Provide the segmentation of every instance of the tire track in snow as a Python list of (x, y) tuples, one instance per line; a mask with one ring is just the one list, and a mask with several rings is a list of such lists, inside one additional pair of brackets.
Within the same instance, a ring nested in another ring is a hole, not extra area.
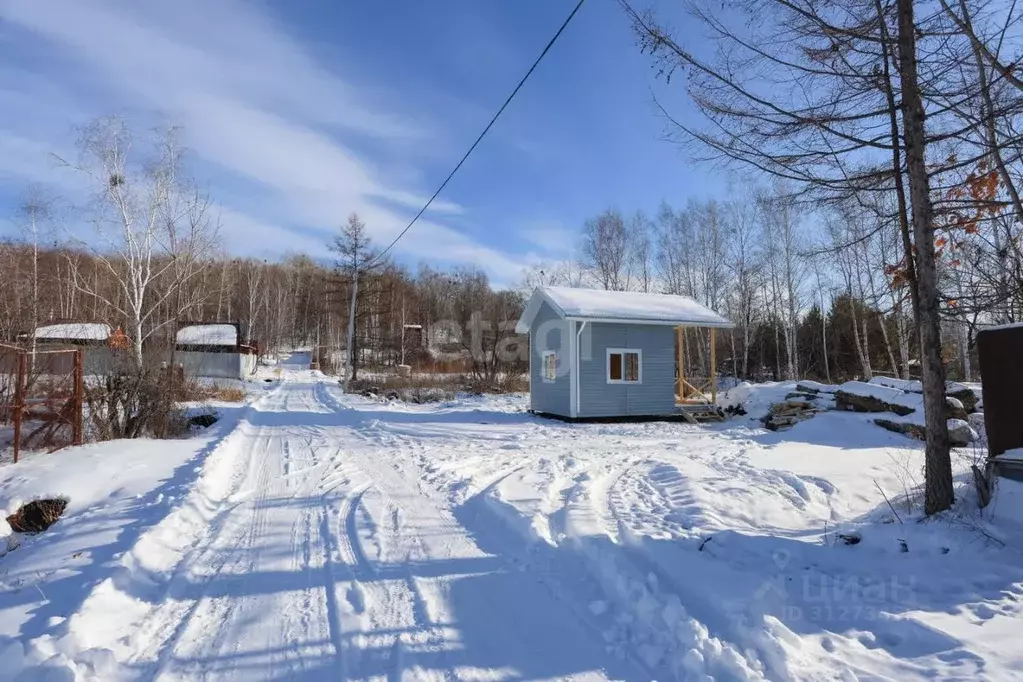
[[(594, 557), (596, 543), (589, 543), (582, 555), (589, 554), (586, 571), (604, 586), (598, 592), (611, 598), (622, 618), (647, 631), (645, 635), (622, 643), (622, 654), (628, 656), (632, 644), (642, 648), (647, 669), (655, 670), (666, 664), (674, 675), (684, 676), (706, 669), (740, 678), (758, 678), (758, 674), (730, 644), (708, 636), (702, 624), (687, 616), (676, 595), (666, 595), (659, 601), (655, 583), (648, 585), (646, 579), (651, 573), (635, 566), (619, 568), (611, 564), (622, 560), (610, 546), (619, 540), (619, 519), (608, 497), (619, 479), (642, 460), (633, 460), (623, 467), (600, 473), (595, 472), (595, 458), (584, 458), (581, 469), (570, 461), (568, 469), (556, 454), (547, 461), (553, 468), (547, 493), (533, 522), (545, 526), (554, 545), (565, 539), (564, 548), (570, 551), (579, 547), (579, 535), (606, 538), (610, 544), (600, 548), (600, 556)], [(471, 463), (434, 465), (429, 458), (429, 449), (410, 434), (389, 432), (379, 434), (373, 425), (374, 434), (360, 434), (368, 439), (410, 454), (398, 459), (414, 462), (420, 474), (417, 478), (430, 484), (435, 493), (450, 499), (471, 491), (464, 499), (467, 505), (490, 498), (503, 480), (528, 464), (520, 464), (498, 471), (480, 486), (477, 473), (465, 479), (465, 467), (479, 468)], [(545, 577), (538, 581), (558, 600), (577, 587), (560, 583), (560, 574), (580, 576), (575, 560), (567, 562), (559, 558), (560, 553), (536, 552), (534, 544), (526, 537), (519, 543), (504, 543), (504, 549), (514, 562), (540, 569), (533, 572)], [(698, 665), (689, 649), (678, 650), (675, 635), (689, 636), (689, 640), (706, 652), (717, 658)], [(674, 615), (669, 619), (649, 620), (644, 626), (642, 608), (650, 609), (653, 603), (664, 603)], [(506, 524), (519, 532), (528, 524), (514, 518), (518, 512), (509, 506), (509, 511), (491, 514), (497, 524)], [(569, 607), (580, 621), (602, 635), (608, 632), (597, 625), (588, 609), (571, 602)], [(475, 536), (490, 536), (485, 546), (492, 548), (504, 542), (487, 531), (494, 523), (473, 524), (470, 533)], [(456, 478), (447, 482), (442, 474), (448, 472)], [(481, 510), (491, 505), (485, 503), (473, 508)]]
[[(324, 508), (321, 513), (320, 530), (320, 541), (323, 547), (323, 577), (329, 635), (335, 653), (334, 660), (334, 670), (339, 679), (347, 679), (346, 651), (347, 647), (342, 608), (337, 596), (338, 582), (335, 567), (337, 563), (334, 558), (335, 552), (342, 565), (347, 567), (351, 584), (346, 592), (345, 598), (355, 614), (361, 614), (365, 605), (352, 599), (351, 590), (358, 590), (358, 583), (355, 575), (359, 561), (359, 554), (355, 549), (348, 534), (349, 523), (348, 519), (353, 517), (362, 495), (369, 486), (363, 485), (342, 498), (337, 513), (341, 525), (345, 528), (344, 532), (332, 532), (328, 509)], [(338, 537), (338, 547), (334, 546), (334, 536)]]
[[(189, 603), (183, 597), (195, 578), (187, 574), (195, 562), (210, 555), (213, 543), (225, 532), (231, 532), (235, 543), (249, 545), (252, 535), (246, 533), (244, 527), (233, 523), (232, 512), (243, 505), (245, 501), (233, 502), (247, 478), (245, 471), (252, 471), (257, 459), (255, 453), (250, 450), (249, 457), (243, 460), (236, 458), (229, 485), (218, 510), (212, 516), (207, 527), (212, 531), (198, 538), (195, 544), (184, 552), (175, 565), (160, 592), (160, 596), (152, 600), (154, 607), (140, 622), (124, 624), (126, 629), (123, 639), (127, 663), (133, 666), (160, 665), (159, 659), (147, 664), (141, 660), (144, 655), (149, 654), (158, 643), (176, 639), (195, 612), (198, 603)], [(151, 530), (152, 534), (170, 531), (169, 525), (178, 533), (180, 521), (198, 524), (198, 520), (187, 518), (187, 507), (181, 506)], [(249, 434), (246, 423), (240, 423), (236, 430), (229, 434), (222, 446), (244, 451), (245, 442), (256, 440), (259, 429)], [(215, 564), (211, 573), (203, 577), (203, 581), (210, 581), (224, 569), (229, 557), (223, 557), (223, 561)], [(126, 556), (132, 556), (137, 552), (146, 553), (145, 543), (152, 535), (146, 534)], [(205, 500), (193, 502), (199, 509), (209, 503)], [(126, 580), (137, 581), (133, 567)], [(130, 584), (122, 586), (128, 591), (132, 589)], [(200, 528), (197, 524), (193, 529), (197, 534)]]
[[(256, 467), (254, 486), (256, 496), (237, 504), (228, 511), (227, 524), (208, 535), (208, 540), (200, 553), (187, 558), (175, 589), (196, 592), (195, 596), (184, 597), (179, 603), (189, 603), (186, 612), (179, 616), (155, 614), (155, 621), (173, 623), (174, 627), (169, 637), (159, 642), (159, 653), (152, 670), (152, 679), (157, 680), (170, 673), (175, 680), (188, 668), (188, 656), (183, 654), (178, 661), (179, 647), (192, 645), (187, 635), (196, 631), (205, 633), (211, 629), (214, 633), (212, 640), (204, 640), (203, 649), (221, 650), (230, 634), (228, 628), (210, 626), (229, 622), (240, 603), (229, 596), (209, 596), (210, 585), (227, 574), (243, 576), (240, 589), (245, 590), (250, 580), (251, 568), (258, 560), (260, 549), (257, 541), (265, 531), (268, 516), (265, 502), (271, 479), (271, 467), (274, 438), (261, 428), (253, 438), (254, 443), (265, 443), (264, 451), (253, 448), (250, 457), (250, 467)], [(196, 572), (205, 568), (201, 580), (194, 580)], [(243, 507), (250, 513), (241, 517), (237, 513)]]
[[(370, 462), (360, 461), (359, 465), (375, 482), (377, 488), (385, 495), (392, 496), (407, 491), (402, 499), (414, 498), (418, 504), (406, 514), (419, 520), (439, 515), (451, 517), (451, 504), (463, 510), (472, 507), (475, 511), (465, 514), (480, 520), (470, 528), (460, 521), (455, 521), (464, 537), (478, 553), (477, 539), (486, 552), (497, 551), (496, 557), (512, 572), (535, 586), (524, 591), (518, 604), (543, 603), (543, 609), (563, 610), (593, 639), (601, 642), (600, 651), (605, 652), (604, 636), (606, 631), (590, 608), (592, 600), (581, 598), (580, 579), (584, 574), (575, 559), (561, 555), (555, 551), (537, 553), (537, 545), (521, 533), (515, 512), (501, 514), (486, 500), (503, 481), (532, 464), (521, 460), (509, 466), (498, 466), (497, 471), (480, 476), (478, 472), (463, 473), (479, 466), (461, 461), (456, 467), (448, 463), (436, 468), (429, 458), (429, 450), (412, 434), (391, 431), (373, 423), (368, 426), (370, 433), (357, 428), (357, 436), (377, 447), (383, 444), (390, 447), (395, 456), (387, 459), (394, 465), (374, 459)], [(552, 458), (549, 463), (558, 469), (554, 478), (568, 491), (586, 479), (586, 473), (567, 474), (560, 466), (560, 459)], [(635, 671), (648, 669), (629, 650), (620, 650), (617, 656)], [(512, 641), (521, 638), (520, 631), (503, 631), (500, 637)], [(435, 562), (441, 558), (422, 546), (423, 557)], [(490, 593), (479, 594), (480, 608), (489, 603)], [(630, 674), (628, 679), (639, 679), (650, 676)], [(560, 520), (552, 519), (549, 523), (558, 529)], [(535, 593), (537, 587), (544, 596), (538, 599)]]
[[(515, 576), (511, 583), (516, 586), (511, 603), (505, 602), (509, 595), (489, 590), (478, 591), (473, 600), (478, 609), (501, 614), (500, 634), (492, 633), (492, 638), (512, 650), (523, 648), (535, 651), (534, 633), (520, 629), (516, 624), (536, 619), (529, 611), (536, 610), (549, 616), (549, 620), (569, 626), (559, 631), (558, 641), (564, 638), (566, 647), (581, 646), (583, 641), (600, 642), (594, 648), (601, 654), (592, 656), (591, 663), (599, 663), (607, 654), (603, 628), (595, 622), (587, 599), (579, 599), (581, 574), (574, 562), (567, 563), (553, 558), (554, 554), (536, 554), (537, 546), (519, 533), (509, 521), (484, 501), (500, 483), (529, 464), (519, 463), (501, 469), (486, 478), (478, 492), (459, 505), (461, 510), (473, 509), (461, 515), (451, 509), (447, 490), (433, 482), (424, 490), (422, 475), (409, 477), (409, 471), (360, 455), (359, 465), (374, 479), (377, 488), (392, 497), (400, 497), (408, 510), (406, 516), (421, 522), (418, 538), (436, 535), (441, 527), (448, 540), (442, 548), (421, 546), (421, 562), (442, 562), (454, 559), (494, 558), (502, 568), (490, 568), (487, 574)], [(623, 651), (614, 663), (632, 669), (628, 679), (643, 679), (649, 675), (635, 675), (644, 668), (628, 651)], [(395, 448), (397, 453), (407, 452), (391, 461), (414, 461), (417, 454), (413, 447)], [(441, 577), (427, 581), (432, 586), (452, 589), (453, 584)], [(457, 679), (454, 668), (446, 666), (444, 679)], [(470, 517), (477, 519), (470, 529), (462, 519)], [(406, 441), (405, 435), (391, 443)]]
[[(248, 491), (243, 500), (230, 509), (237, 530), (230, 536), (225, 529), (212, 528), (203, 552), (190, 555), (180, 565), (194, 573), (204, 573), (204, 581), (189, 588), (198, 595), (192, 597), (187, 613), (176, 621), (173, 633), (160, 643), (156, 674), (178, 669), (186, 677), (207, 675), (200, 666), (179, 664), (187, 658), (213, 660), (227, 656), (243, 660), (253, 652), (241, 650), (247, 637), (238, 637), (238, 630), (245, 630), (254, 622), (249, 615), (239, 620), (235, 613), (263, 613), (258, 595), (265, 593), (274, 605), (281, 601), (280, 616), (276, 622), (260, 626), (267, 637), (281, 640), (282, 645), (274, 654), (267, 648), (265, 667), (270, 671), (280, 668), (293, 672), (308, 666), (298, 648), (297, 635), (306, 635), (324, 622), (313, 613), (317, 608), (326, 609), (326, 604), (312, 591), (310, 569), (313, 559), (307, 542), (315, 531), (314, 512), (307, 508), (311, 492), (320, 484), (316, 473), (331, 460), (321, 460), (311, 438), (306, 439), (307, 449), (291, 441), (299, 434), (284, 425), (260, 428), (249, 436), (249, 473), (241, 478)], [(298, 513), (289, 533), (291, 551), (265, 565), (261, 559), (263, 547), (272, 535), (267, 521), (286, 509), (289, 500), (293, 500)], [(304, 576), (291, 590), (275, 592), (272, 585), (253, 584), (253, 576), (274, 568), (283, 561), (288, 563), (278, 569), (291, 575)], [(210, 583), (225, 578), (217, 590), (227, 590), (224, 594), (208, 595)], [(179, 657), (181, 640), (196, 653)], [(295, 462), (311, 462), (312, 466), (297, 468)], [(307, 638), (310, 647), (318, 647), (314, 638)], [(284, 405), (291, 405), (296, 402), (285, 396)], [(255, 595), (251, 600), (234, 595)], [(327, 493), (322, 496), (322, 504), (327, 505)]]
[[(525, 530), (527, 520), (509, 505), (494, 496), (498, 486), (515, 471), (494, 480), (463, 506), (472, 510), (464, 517), (474, 517), (476, 521), (469, 530), (473, 536), (480, 539), (487, 548), (503, 548), (502, 559), (518, 567), (518, 571), (532, 579), (543, 591), (549, 601), (564, 608), (584, 631), (603, 643), (606, 652), (613, 643), (608, 638), (608, 614), (595, 606), (594, 598), (605, 595), (599, 583), (592, 580), (582, 557), (567, 542), (563, 545), (548, 545), (529, 535), (530, 531)], [(619, 647), (613, 652), (617, 659), (633, 669), (629, 679), (657, 679), (657, 667), (637, 656), (635, 651), (628, 647)], [(644, 671), (645, 675), (637, 675), (637, 671)]]
[(566, 539), (586, 561), (586, 569), (602, 586), (604, 593), (613, 606), (617, 627), (608, 634), (609, 640), (635, 651), (652, 670), (666, 669), (677, 679), (708, 675), (716, 679), (763, 679), (758, 660), (747, 660), (743, 648), (712, 635), (704, 624), (690, 615), (684, 605), (685, 589), (677, 592), (662, 590), (665, 570), (649, 558), (625, 527), (620, 524), (619, 537), (613, 539), (601, 522), (602, 518), (616, 518), (612, 499), (617, 485), (638, 461), (601, 476), (579, 480), (572, 488), (565, 505)]
[[(358, 471), (361, 477), (374, 482), (360, 487), (351, 495), (339, 517), (337, 537), (351, 575), (351, 585), (346, 594), (346, 602), (359, 613), (362, 631), (369, 627), (394, 633), (383, 637), (370, 632), (351, 636), (373, 636), (375, 640), (391, 638), (389, 643), (380, 645), (388, 650), (388, 679), (402, 679), (407, 649), (414, 645), (430, 647), (440, 654), (438, 661), (443, 661), (448, 642), (442, 629), (429, 621), (427, 608), (420, 589), (407, 567), (400, 580), (379, 576), (375, 564), (366, 553), (359, 535), (358, 511), (365, 508), (364, 497), (371, 489), (382, 493), (387, 506), (387, 491), (378, 483), (379, 467), (365, 467), (352, 452), (348, 452), (346, 464)], [(336, 413), (349, 414), (356, 413), (356, 425), (362, 421), (356, 410), (339, 402), (323, 384), (318, 384), (314, 391), (317, 403)], [(421, 669), (416, 679), (457, 680), (447, 664), (441, 663), (441, 671)], [(402, 536), (400, 524), (378, 523), (378, 529), (391, 527), (395, 541), (387, 544), (408, 547), (410, 539)], [(361, 440), (367, 436), (355, 427), (350, 433)], [(407, 554), (402, 559), (407, 564), (411, 556)], [(400, 563), (393, 556), (391, 563)]]
[[(368, 617), (372, 618), (378, 629), (394, 631), (387, 646), (389, 653), (389, 679), (400, 679), (406, 662), (406, 652), (411, 652), (413, 665), (417, 649), (424, 648), (432, 651), (439, 670), (420, 670), (416, 678), (458, 679), (446, 661), (448, 641), (442, 627), (432, 622), (422, 591), (409, 567), (414, 558), (422, 561), (427, 555), (420, 539), (413, 534), (405, 533), (398, 506), (393, 503), (386, 486), (380, 485), (384, 466), (359, 467), (375, 483), (361, 491), (357, 500), (343, 520), (344, 534), (351, 549), (358, 575), (365, 579), (357, 584), (359, 588), (358, 596)], [(366, 554), (359, 536), (357, 511), (370, 487), (381, 494), (384, 511), (390, 510), (390, 523), (378, 523), (377, 530), (390, 528), (390, 539), (381, 536), (380, 542), (391, 548), (404, 549), (403, 556), (393, 556), (391, 552), (386, 552), (386, 559), (391, 566), (404, 566), (393, 576), (380, 576), (373, 561)], [(372, 589), (367, 588), (364, 581), (372, 581)]]

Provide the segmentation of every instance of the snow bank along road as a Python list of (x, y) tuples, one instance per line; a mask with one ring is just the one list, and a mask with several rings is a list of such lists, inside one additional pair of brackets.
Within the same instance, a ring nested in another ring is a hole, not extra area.
[[(56, 645), (67, 679), (252, 680), (441, 679), (445, 680), (628, 679), (1006, 679), (1023, 674), (1014, 635), (1023, 598), (1020, 555), (984, 543), (978, 535), (944, 525), (902, 526), (869, 522), (879, 501), (871, 479), (895, 488), (892, 459), (918, 456), (910, 442), (878, 429), (865, 438), (841, 434), (843, 415), (822, 415), (815, 431), (795, 429), (787, 442), (741, 423), (704, 428), (680, 424), (566, 425), (529, 417), (521, 397), (466, 400), (435, 406), (408, 406), (347, 396), (321, 375), (291, 367), (278, 388), (255, 402), (210, 455), (185, 498), (139, 536), (111, 576), (97, 583), (70, 616)], [(854, 547), (825, 541), (822, 529), (857, 525), (863, 540)]]

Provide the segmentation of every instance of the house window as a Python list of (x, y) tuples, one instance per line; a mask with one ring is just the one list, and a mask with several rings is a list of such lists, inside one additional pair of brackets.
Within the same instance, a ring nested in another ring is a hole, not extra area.
[(544, 351), (542, 355), (543, 362), (542, 377), (544, 382), (549, 383), (555, 382), (557, 377), (557, 355), (555, 351)]
[(637, 349), (607, 349), (607, 383), (641, 383), (642, 379), (641, 363), (641, 351)]

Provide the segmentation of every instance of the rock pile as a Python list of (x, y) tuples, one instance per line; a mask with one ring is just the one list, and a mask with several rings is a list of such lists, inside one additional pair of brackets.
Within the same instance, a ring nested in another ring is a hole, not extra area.
[[(837, 386), (811, 381), (802, 381), (796, 384), (795, 390), (787, 394), (783, 402), (773, 404), (762, 420), (766, 428), (776, 431), (786, 429), (827, 409), (865, 413), (892, 413), (888, 418), (880, 416), (873, 420), (878, 426), (922, 440), (927, 436), (923, 420), (923, 400), (920, 382), (878, 377), (869, 382), (851, 381)], [(981, 402), (972, 389), (962, 384), (950, 382), (947, 386), (948, 425), (952, 446), (963, 447), (974, 441), (983, 440), (984, 413), (976, 411)]]

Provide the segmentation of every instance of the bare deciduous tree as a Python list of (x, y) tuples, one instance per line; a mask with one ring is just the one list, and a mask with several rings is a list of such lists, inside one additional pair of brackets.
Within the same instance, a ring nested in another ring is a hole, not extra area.
[[(79, 260), (68, 258), (75, 288), (117, 312), (126, 322), (137, 364), (143, 364), (143, 343), (155, 332), (177, 319), (193, 303), (179, 297), (181, 288), (210, 265), (212, 245), (216, 243), (217, 226), (210, 216), (210, 200), (181, 179), (181, 152), (172, 129), (157, 133), (154, 140), (143, 140), (141, 148), (125, 120), (108, 116), (85, 127), (80, 134), (80, 161), (68, 166), (87, 178), (94, 193), (84, 212), (94, 231), (92, 240), (75, 234), (72, 239), (117, 283), (115, 292), (104, 291), (77, 267)], [(171, 316), (160, 315), (172, 301), (176, 309)]]
[(598, 216), (587, 221), (584, 226), (582, 246), (583, 264), (601, 288), (607, 290), (622, 291), (630, 289), (632, 252), (628, 228), (620, 212), (615, 209), (609, 209)]

